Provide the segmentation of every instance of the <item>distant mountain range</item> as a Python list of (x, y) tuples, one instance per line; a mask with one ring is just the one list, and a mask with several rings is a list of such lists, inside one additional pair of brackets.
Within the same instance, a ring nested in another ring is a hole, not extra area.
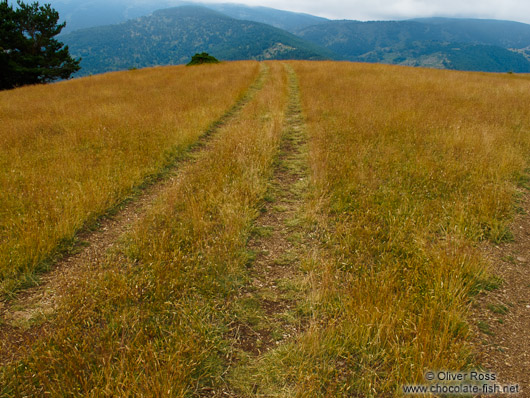
[(525, 73), (530, 72), (530, 62), (525, 56), (530, 44), (530, 25), (515, 22), (488, 20), (466, 20), (435, 18), (410, 21), (379, 21), (375, 22), (343, 21), (330, 21), (300, 29), (296, 33), (302, 38), (331, 50), (345, 60), (410, 65), (462, 70), (497, 72), (505, 72), (509, 71)]
[(213, 10), (198, 6), (184, 6), (157, 11), (149, 16), (143, 17), (120, 24), (89, 28), (72, 32), (61, 37), (69, 46), (72, 55), (82, 57), (82, 69), (78, 75), (160, 65), (187, 63), (196, 52), (206, 52), (221, 60), (231, 60), (254, 59), (260, 60), (275, 59), (299, 59), (320, 60), (333, 58), (332, 52), (300, 38), (288, 32), (266, 24), (235, 19)]
[(79, 29), (120, 23), (143, 16), (147, 15), (157, 10), (183, 6), (201, 6), (215, 10), (233, 18), (263, 23), (294, 33), (296, 30), (322, 22), (329, 21), (327, 19), (307, 14), (286, 11), (265, 7), (255, 7), (230, 3), (207, 3), (173, 0), (85, 0), (81, 2), (68, 0), (52, 0), (52, 6), (59, 12), (62, 21), (66, 21), (67, 25), (63, 32), (68, 33)]
[(323, 59), (386, 63), (474, 71), (530, 73), (530, 25), (507, 21), (468, 19), (428, 18), (403, 21), (385, 21), (365, 22), (345, 20), (330, 20), (310, 15), (259, 7), (230, 4), (195, 4), (167, 0), (151, 3), (127, 3), (121, 9), (114, 1), (109, 9), (99, 0), (84, 2), (85, 12), (70, 14), (78, 17), (77, 24), (91, 25), (102, 19), (92, 18), (93, 13), (88, 10), (95, 5), (101, 6), (100, 15), (105, 15), (108, 20), (124, 20), (129, 15), (146, 11), (155, 4), (177, 4), (181, 6), (156, 11), (149, 15), (112, 25), (90, 27), (61, 35), (60, 39), (69, 45), (72, 55), (83, 57), (81, 75), (148, 66), (185, 63), (197, 52), (207, 52), (222, 60), (255, 59), (302, 59), (319, 60)]

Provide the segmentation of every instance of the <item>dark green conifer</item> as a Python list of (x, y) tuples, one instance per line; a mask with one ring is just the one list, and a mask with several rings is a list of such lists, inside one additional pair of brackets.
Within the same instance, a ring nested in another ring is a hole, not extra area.
[(58, 24), (59, 14), (48, 3), (42, 6), (37, 2), (30, 4), (25, 4), (18, 0), (18, 7), (14, 8), (4, 0), (0, 4), (0, 89), (7, 89), (28, 84), (44, 83), (59, 79), (66, 79), (80, 69), (80, 60), (75, 60), (70, 56), (68, 48), (54, 38), (64, 27), (66, 23)]

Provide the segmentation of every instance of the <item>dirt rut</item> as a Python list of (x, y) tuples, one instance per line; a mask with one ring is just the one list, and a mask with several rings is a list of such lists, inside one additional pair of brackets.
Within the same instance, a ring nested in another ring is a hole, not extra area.
[(486, 255), (492, 265), (492, 272), (502, 279), (499, 288), (489, 292), (482, 293), (476, 302), (476, 307), (474, 311), (474, 321), (475, 343), (478, 348), (478, 361), (490, 371), (497, 374), (497, 384), (518, 386), (518, 397), (530, 397), (530, 213), (530, 195), (527, 191), (522, 193), (524, 199), (519, 204), (523, 210), (515, 219), (512, 228), (514, 238), (513, 242), (485, 248)]
[(255, 255), (250, 270), (250, 284), (244, 288), (240, 294), (239, 300), (243, 315), (233, 326), (232, 337), (237, 355), (232, 365), (235, 376), (224, 393), (233, 396), (260, 395), (263, 391), (260, 385), (259, 368), (260, 358), (268, 352), (278, 346), (292, 340), (304, 330), (308, 324), (303, 308), (306, 304), (307, 284), (301, 267), (310, 245), (303, 222), (302, 215), (308, 183), (308, 173), (305, 125), (301, 111), (298, 84), (296, 75), (290, 67), (286, 66), (289, 85), (289, 102), (286, 110), (284, 130), (280, 144), (280, 151), (275, 163), (272, 177), (262, 213), (255, 222), (253, 235), (248, 244), (248, 250)]

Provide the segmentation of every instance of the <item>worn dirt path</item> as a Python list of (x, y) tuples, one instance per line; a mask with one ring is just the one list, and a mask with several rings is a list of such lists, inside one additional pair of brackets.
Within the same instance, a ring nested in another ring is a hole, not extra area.
[(308, 319), (302, 315), (308, 284), (304, 282), (304, 274), (301, 268), (303, 259), (310, 245), (301, 221), (301, 212), (308, 183), (308, 174), (305, 127), (301, 111), (298, 84), (296, 74), (290, 67), (286, 66), (289, 85), (289, 101), (285, 116), (284, 129), (265, 204), (261, 214), (255, 222), (253, 235), (248, 244), (248, 248), (255, 256), (250, 272), (251, 283), (241, 291), (239, 299), (242, 316), (234, 323), (232, 333), (236, 354), (232, 364), (232, 376), (225, 391), (218, 393), (237, 397), (260, 396), (264, 394), (259, 367), (260, 358), (275, 347), (292, 339), (308, 326)]
[(117, 212), (101, 219), (96, 230), (82, 232), (76, 238), (77, 244), (72, 252), (66, 254), (55, 263), (51, 271), (41, 276), (41, 282), (37, 286), (18, 292), (14, 298), (8, 301), (0, 301), (0, 365), (6, 364), (16, 358), (20, 349), (27, 346), (47, 328), (45, 318), (54, 312), (61, 293), (66, 291), (75, 284), (80, 271), (94, 267), (119, 242), (121, 237), (142, 217), (163, 191), (177, 179), (184, 164), (194, 162), (198, 155), (204, 151), (219, 128), (237, 115), (239, 110), (243, 108), (261, 88), (269, 69), (262, 63), (260, 73), (247, 92), (229, 111), (211, 126), (187, 152), (184, 156), (172, 165), (162, 179), (150, 185), (134, 198), (124, 203)]
[[(484, 248), (486, 255), (492, 265), (492, 273), (501, 278), (502, 282), (499, 288), (490, 292), (483, 293), (476, 301), (476, 306), (474, 310), (474, 322), (475, 343), (478, 350), (478, 361), (490, 371), (497, 375), (497, 382), (502, 385), (518, 385), (519, 394), (513, 395), (522, 398), (530, 397), (530, 195), (527, 191), (522, 193), (524, 198), (519, 205), (524, 209), (523, 214), (517, 215), (512, 226), (514, 238), (513, 242)], [(508, 397), (512, 395), (500, 394), (496, 396)]]

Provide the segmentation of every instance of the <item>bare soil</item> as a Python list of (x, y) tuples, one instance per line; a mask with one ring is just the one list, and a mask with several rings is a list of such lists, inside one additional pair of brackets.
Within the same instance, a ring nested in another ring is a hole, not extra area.
[(307, 304), (308, 284), (303, 269), (303, 263), (312, 244), (303, 220), (305, 197), (307, 193), (309, 179), (307, 158), (305, 122), (301, 112), (298, 84), (295, 72), (286, 66), (289, 82), (289, 101), (285, 114), (283, 132), (268, 189), (261, 213), (254, 223), (254, 232), (247, 245), (249, 252), (254, 253), (254, 258), (249, 268), (249, 283), (241, 289), (236, 300), (240, 303), (253, 303), (248, 309), (242, 304), (241, 316), (231, 325), (231, 329), (227, 337), (234, 349), (227, 368), (233, 370), (237, 380), (234, 387), (230, 381), (223, 389), (210, 396), (263, 396), (263, 388), (259, 373), (261, 359), (276, 347), (293, 341), (309, 326), (309, 318), (302, 307)]
[(270, 199), (265, 202), (261, 215), (255, 222), (258, 231), (266, 231), (253, 237), (248, 244), (248, 249), (256, 254), (251, 270), (252, 282), (243, 294), (255, 298), (258, 302), (264, 318), (260, 325), (266, 325), (254, 329), (248, 325), (242, 328), (239, 334), (239, 343), (242, 349), (255, 355), (259, 355), (299, 333), (304, 327), (303, 322), (294, 321), (290, 314), (297, 309), (296, 289), (288, 283), (301, 279), (300, 261), (305, 252), (307, 243), (302, 236), (302, 228), (299, 224), (299, 215), (308, 178), (303, 151), (306, 140), (303, 121), (299, 106), (299, 94), (294, 75), (290, 74), (290, 101), (286, 112), (284, 132), (280, 144), (280, 152), (275, 164), (268, 195)]
[(516, 216), (512, 226), (514, 238), (513, 242), (495, 246), (489, 245), (484, 249), (486, 256), (492, 265), (491, 273), (503, 279), (499, 289), (482, 293), (476, 301), (473, 313), (474, 323), (473, 327), (475, 344), (478, 350), (478, 361), (487, 369), (496, 374), (498, 383), (504, 385), (519, 385), (517, 397), (530, 397), (530, 194), (526, 191), (520, 205), (524, 211)]

